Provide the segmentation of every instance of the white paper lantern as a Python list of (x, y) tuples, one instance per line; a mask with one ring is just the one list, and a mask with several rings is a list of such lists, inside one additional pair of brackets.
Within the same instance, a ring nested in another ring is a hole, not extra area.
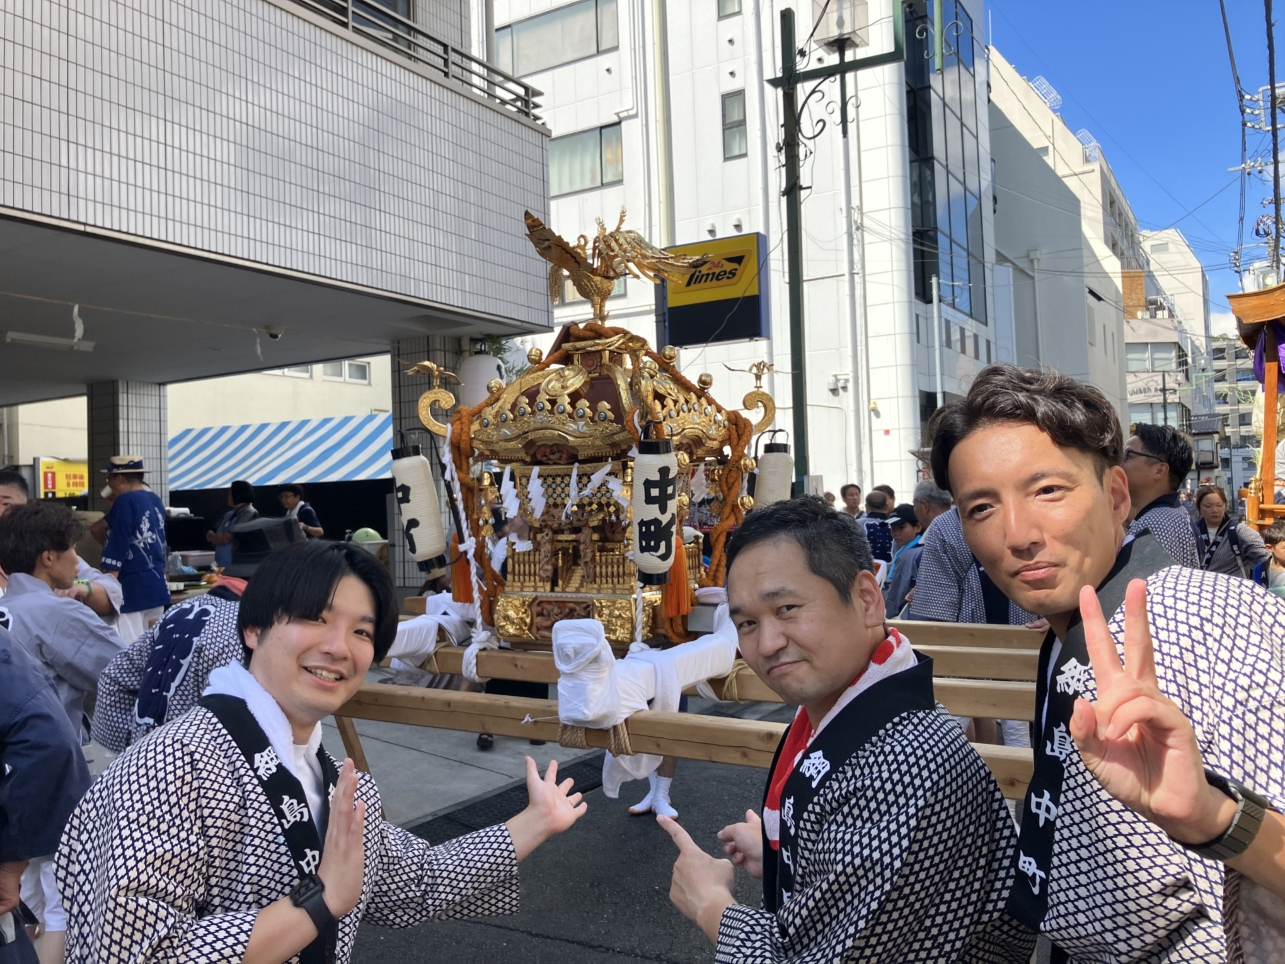
[(446, 565), (446, 542), (439, 498), (429, 462), (420, 452), (420, 446), (411, 446), (392, 450), (394, 491), (402, 526), (402, 534), (409, 552), (421, 571), (426, 572)]
[(458, 376), (460, 380), (459, 395), (459, 404), (467, 408), (473, 408), (489, 397), (489, 393), (486, 387), (489, 381), (497, 378), (503, 381), (506, 375), (503, 363), (493, 355), (479, 352), (462, 359), (459, 366)]
[(671, 440), (642, 440), (638, 444), (639, 455), (634, 459), (632, 498), (632, 531), (633, 557), (638, 570), (639, 582), (646, 586), (667, 584), (669, 571), (673, 563), (676, 544), (681, 540), (681, 532), (677, 531), (678, 473), (677, 461)]
[(791, 498), (792, 483), (794, 472), (794, 462), (787, 443), (767, 443), (757, 461), (756, 479), (753, 494), (755, 509)]

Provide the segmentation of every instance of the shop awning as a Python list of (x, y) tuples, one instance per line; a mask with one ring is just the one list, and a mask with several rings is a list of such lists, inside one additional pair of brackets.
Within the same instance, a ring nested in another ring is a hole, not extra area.
[(187, 429), (170, 438), (168, 445), (169, 488), (176, 491), (227, 487), (233, 480), (244, 479), (255, 485), (365, 480), (391, 477), (392, 419), (389, 413), (376, 414)]

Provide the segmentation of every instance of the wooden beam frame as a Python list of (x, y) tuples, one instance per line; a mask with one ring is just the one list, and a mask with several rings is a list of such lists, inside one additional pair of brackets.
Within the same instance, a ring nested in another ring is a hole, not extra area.
[[(559, 729), (556, 701), (532, 699), (367, 683), (335, 715), (338, 720), (363, 719), (556, 741)], [(634, 751), (714, 762), (768, 768), (785, 724), (643, 710), (630, 717), (625, 724)], [(1032, 750), (975, 743), (975, 748), (994, 775), (1007, 799), (1022, 799), (1030, 779), (1033, 765)], [(349, 757), (364, 759), (355, 726), (339, 726)], [(606, 748), (607, 731), (585, 730), (586, 745)]]

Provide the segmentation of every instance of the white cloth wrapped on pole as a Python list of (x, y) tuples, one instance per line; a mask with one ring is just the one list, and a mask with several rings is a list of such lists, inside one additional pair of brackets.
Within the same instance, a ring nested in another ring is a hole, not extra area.
[(603, 625), (595, 619), (564, 619), (553, 624), (552, 641), (555, 664), (559, 670), (558, 695), (559, 717), (563, 724), (600, 729), (609, 728), (622, 720), (619, 714), (620, 701), (614, 674), (616, 659), (606, 639)]

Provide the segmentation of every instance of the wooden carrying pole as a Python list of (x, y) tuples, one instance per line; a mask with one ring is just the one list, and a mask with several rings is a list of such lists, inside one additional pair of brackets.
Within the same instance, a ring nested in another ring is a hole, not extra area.
[[(556, 701), (366, 683), (335, 715), (337, 719), (364, 719), (552, 741), (558, 741), (559, 727)], [(762, 768), (768, 768), (785, 728), (785, 724), (687, 714), (640, 710), (625, 722), (632, 748), (638, 752)], [(1007, 799), (1022, 799), (1031, 775), (1034, 757), (1030, 749), (981, 744), (974, 747), (991, 770)], [(607, 730), (584, 730), (585, 746), (605, 749), (609, 743)], [(340, 728), (348, 755), (355, 759), (361, 748), (355, 728)]]
[(1268, 322), (1264, 330), (1265, 345), (1263, 431), (1259, 470), (1260, 484), (1257, 492), (1251, 491), (1246, 504), (1246, 514), (1250, 524), (1261, 530), (1272, 524), (1282, 513), (1285, 507), (1275, 505), (1276, 457), (1279, 429), (1277, 417), (1280, 369), (1278, 347), (1273, 323)]

